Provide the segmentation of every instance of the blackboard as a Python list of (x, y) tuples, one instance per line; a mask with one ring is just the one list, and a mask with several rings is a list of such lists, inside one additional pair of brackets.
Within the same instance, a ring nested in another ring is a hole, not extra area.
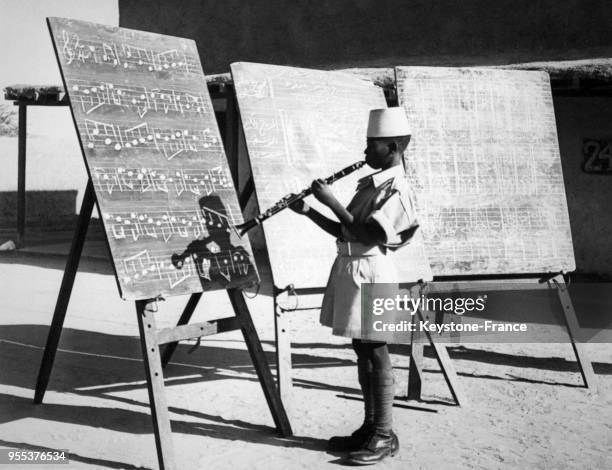
[(545, 72), (483, 69), (473, 68), (397, 67), (396, 76), (399, 102), (405, 109), (413, 130), (411, 157), (408, 161), (410, 178), (419, 195), (417, 204), (422, 220), (423, 232), (434, 275), (516, 274), (573, 271), (575, 265), (549, 77)]
[(121, 296), (126, 299), (140, 299), (249, 285), (258, 280), (248, 240), (239, 238), (232, 226), (243, 221), (195, 43), (191, 40), (60, 18), (49, 18), (48, 23), (88, 172), (94, 187), (98, 205), (111, 253)]
[[(351, 164), (364, 159), (367, 123), (370, 109), (387, 107), (383, 91), (369, 81), (345, 73), (250, 63), (233, 63), (231, 67), (259, 208), (263, 211), (288, 194), (299, 192), (310, 185), (313, 179), (326, 177)], [(321, 287), (326, 285), (330, 268), (336, 254), (335, 240), (304, 217), (285, 210), (264, 222), (264, 233), (274, 281), (280, 288), (291, 283), (298, 287)], [(419, 232), (411, 244), (394, 253), (402, 281), (407, 282), (431, 278), (431, 274)], [(332, 191), (346, 205), (354, 193), (358, 179), (375, 171), (366, 167), (332, 184)], [(318, 210), (335, 219), (328, 209), (309, 196), (306, 201)]]

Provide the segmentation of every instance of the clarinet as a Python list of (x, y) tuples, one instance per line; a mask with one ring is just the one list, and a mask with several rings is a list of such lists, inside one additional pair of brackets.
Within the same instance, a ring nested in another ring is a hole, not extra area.
[[(264, 212), (247, 221), (242, 224), (235, 226), (235, 228), (240, 236), (241, 237), (250, 230), (272, 216), (288, 207), (295, 202), (300, 200), (306, 197), (312, 193), (312, 189), (309, 187), (299, 193), (285, 196), (275, 204)], [(367, 163), (364, 161), (359, 161), (335, 173), (324, 180), (325, 184), (330, 184), (346, 176), (363, 167)]]

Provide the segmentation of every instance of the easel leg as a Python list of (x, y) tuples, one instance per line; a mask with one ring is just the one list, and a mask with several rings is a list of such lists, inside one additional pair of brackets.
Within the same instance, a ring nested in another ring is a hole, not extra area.
[(237, 131), (238, 125), (237, 107), (235, 95), (233, 89), (227, 86), (226, 97), (225, 124), (224, 141), (225, 150), (235, 186), (239, 191), (241, 187), (239, 179), (238, 143), (238, 135)]
[[(407, 399), (412, 400), (420, 400), (422, 387), (423, 363), (423, 358), (424, 344), (422, 340), (422, 333), (416, 328), (411, 335), (410, 352), (409, 377), (408, 382)], [(418, 317), (414, 317), (416, 323), (418, 324)]]
[(292, 429), (279, 393), (276, 388), (274, 381), (256, 330), (253, 324), (251, 316), (241, 290), (234, 288), (227, 290), (231, 302), (238, 320), (250, 355), (254, 365), (266, 399), (274, 420), (276, 426), (283, 437), (288, 437), (292, 435)]
[[(411, 340), (409, 349), (410, 353), (409, 373), (408, 378), (407, 395), (406, 399), (411, 400), (420, 400), (422, 387), (423, 363), (423, 357), (424, 345), (422, 340), (423, 336), (421, 331), (415, 328), (411, 335)], [(410, 287), (410, 298), (418, 298), (423, 292), (421, 284), (417, 284)], [(414, 325), (418, 327), (418, 318), (415, 314), (412, 319)]]
[(150, 406), (160, 470), (171, 469), (175, 468), (173, 450), (170, 421), (165, 397), (163, 371), (157, 341), (154, 314), (156, 310), (156, 303), (154, 299), (136, 301), (137, 316), (147, 383)]
[[(430, 333), (426, 331), (425, 333), (428, 338), (429, 342), (434, 349), (440, 367), (453, 398), (458, 406), (463, 406), (467, 405), (467, 400), (463, 391), (458, 382), (456, 372), (449, 356), (445, 344), (439, 344), (433, 340)], [(422, 313), (418, 311), (419, 320), (423, 320)]]
[[(191, 295), (187, 304), (177, 324), (177, 326), (188, 324), (201, 297), (203, 293), (195, 293)], [(169, 362), (172, 356), (178, 345), (178, 342), (174, 342), (166, 345), (163, 349), (161, 359), (162, 367), (165, 368)]]
[(72, 242), (52, 320), (37, 380), (35, 391), (34, 404), (42, 403), (49, 379), (60, 337), (68, 305), (88, 227), (95, 200), (94, 190), (90, 180), (87, 185), (82, 203), (75, 233)]
[(290, 416), (293, 402), (292, 391), (292, 368), (291, 345), (290, 339), (287, 330), (286, 314), (279, 307), (274, 297), (275, 338), (276, 343), (277, 386), (282, 400)]
[[(453, 365), (445, 345), (436, 343), (429, 331), (423, 330), (429, 344), (433, 347), (438, 362), (452, 396), (458, 406), (467, 405), (467, 401), (463, 392), (458, 383), (457, 376)], [(412, 335), (408, 390), (408, 399), (414, 399), (419, 400), (421, 397), (422, 377), (423, 371), (423, 354), (424, 344), (422, 340), (423, 331), (415, 330)], [(417, 324), (424, 320), (422, 312), (419, 308), (414, 316), (414, 320)], [(418, 295), (426, 295), (427, 285), (417, 286), (419, 288)], [(414, 291), (412, 295), (414, 297)]]
[(579, 332), (580, 328), (572, 302), (564, 279), (561, 274), (552, 279), (557, 288), (558, 295), (561, 303), (568, 332), (575, 355), (577, 359), (580, 371), (585, 387), (591, 389), (595, 395), (598, 390), (597, 379), (584, 344), (580, 342), (576, 342), (575, 338)]

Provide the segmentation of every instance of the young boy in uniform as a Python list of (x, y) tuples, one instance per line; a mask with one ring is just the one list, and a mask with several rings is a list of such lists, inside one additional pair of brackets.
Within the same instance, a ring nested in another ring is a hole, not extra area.
[(332, 328), (333, 335), (350, 337), (357, 356), (358, 376), (364, 399), (365, 417), (362, 426), (349, 436), (335, 436), (329, 440), (329, 450), (348, 452), (347, 463), (358, 465), (373, 464), (397, 453), (399, 446), (398, 438), (392, 429), (392, 407), (394, 395), (394, 376), (386, 342), (364, 340), (361, 328), (361, 283), (399, 283), (393, 261), (385, 254), (408, 243), (418, 227), (411, 188), (405, 176), (403, 154), (410, 140), (410, 130), (403, 108), (372, 109), (369, 117), (365, 155), (368, 166), (380, 171), (359, 180), (354, 197), (345, 209), (335, 197), (329, 187), (320, 180), (312, 182), (313, 195), (322, 203), (330, 208), (340, 222), (333, 221), (310, 207), (302, 199), (290, 206), (295, 212), (305, 215), (322, 229), (337, 238), (338, 255), (333, 265), (323, 300), (320, 322)]

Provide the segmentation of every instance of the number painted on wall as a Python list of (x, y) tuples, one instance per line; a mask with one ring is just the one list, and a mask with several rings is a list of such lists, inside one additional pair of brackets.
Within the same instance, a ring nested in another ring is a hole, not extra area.
[(583, 139), (583, 157), (582, 168), (585, 173), (612, 174), (612, 139), (599, 140), (593, 139)]

